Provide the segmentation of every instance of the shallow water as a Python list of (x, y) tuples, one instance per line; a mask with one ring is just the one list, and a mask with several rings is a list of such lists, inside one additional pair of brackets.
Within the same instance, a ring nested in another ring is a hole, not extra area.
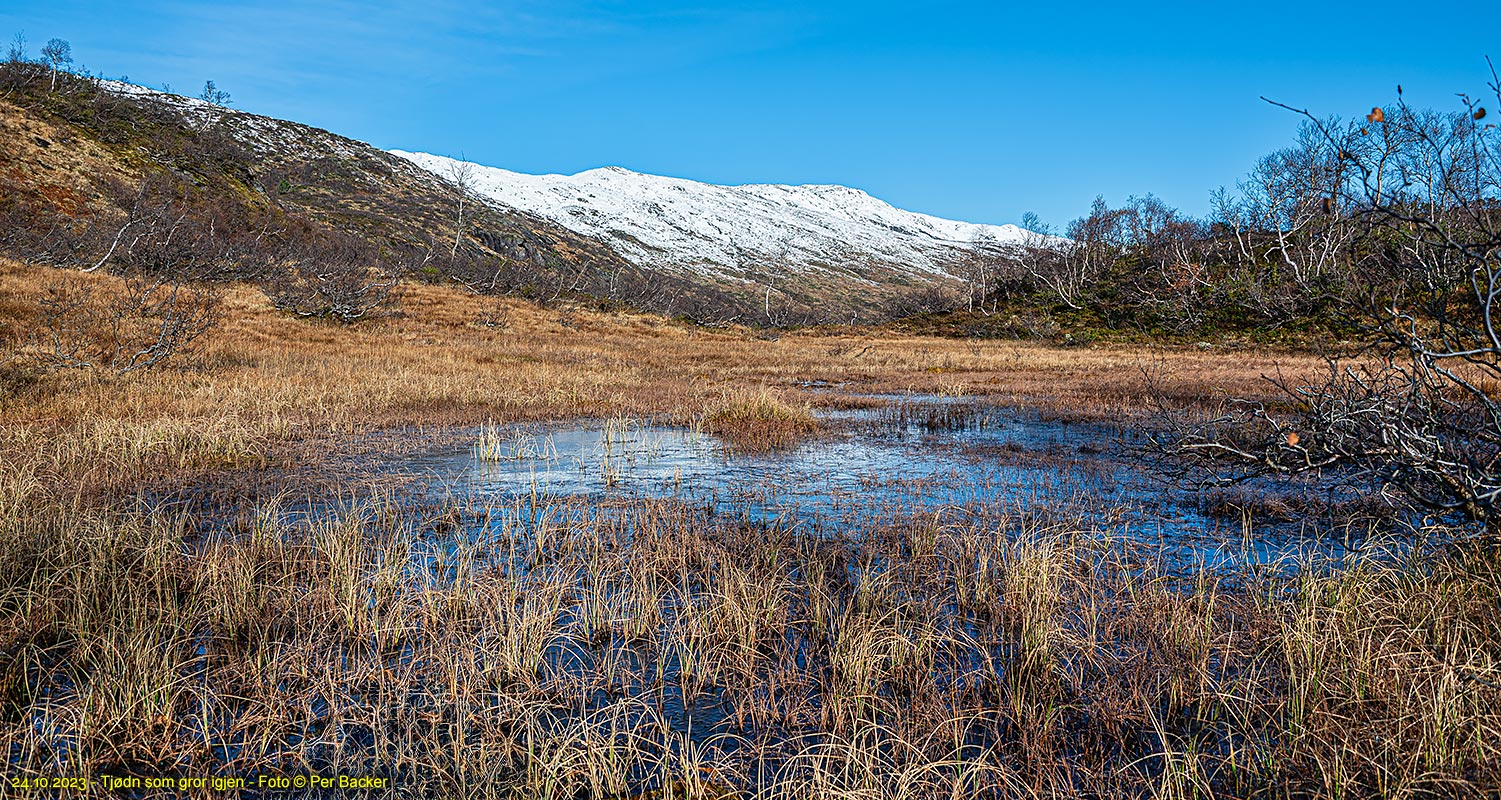
[(1247, 530), (1244, 521), (1213, 517), (1199, 494), (1164, 483), (1130, 453), (1131, 435), (1113, 426), (1064, 422), (949, 398), (920, 396), (896, 398), (885, 408), (821, 413), (826, 433), (778, 453), (737, 453), (713, 436), (688, 429), (622, 420), (473, 429), (465, 439), (478, 444), (438, 446), (408, 454), (384, 466), (383, 471), (414, 478), (417, 494), (459, 496), (495, 505), (522, 503), (532, 506), (561, 498), (592, 500), (644, 497), (681, 499), (720, 514), (788, 525), (873, 526), (927, 513), (959, 516), (982, 509), (1057, 507), (1097, 512), (1125, 535), (1158, 545), (1180, 566), (1209, 567), (1299, 563), (1311, 557), (1339, 558), (1344, 547), (1326, 538), (1304, 535), (1296, 524), (1262, 520)]
[[(1346, 553), (1338, 542), (1304, 533), (1293, 523), (1260, 520), (1249, 534), (1239, 521), (1216, 517), (1201, 497), (1157, 479), (1134, 451), (1133, 432), (1110, 425), (1072, 423), (961, 399), (918, 396), (868, 399), (885, 406), (823, 413), (820, 434), (779, 453), (744, 453), (692, 429), (622, 420), (475, 428), (437, 442), (397, 433), (408, 447), (359, 464), (380, 484), (399, 487), (370, 504), (361, 496), (311, 496), (300, 502), (265, 506), (285, 521), (324, 525), (331, 511), (383, 517), (388, 500), (406, 508), (392, 553), (411, 547), (407, 576), (420, 591), (481, 572), (521, 586), (511, 601), (524, 607), (533, 587), (568, 587), (540, 651), (539, 694), (530, 711), (551, 726), (570, 727), (606, 713), (601, 730), (664, 730), (724, 754), (741, 740), (716, 734), (762, 723), (734, 716), (745, 687), (704, 679), (683, 654), (701, 660), (714, 651), (681, 621), (705, 618), (702, 606), (717, 597), (712, 565), (702, 575), (666, 577), (643, 607), (636, 603), (624, 564), (635, 556), (624, 549), (604, 555), (550, 546), (575, 518), (627, 523), (594, 542), (626, 542), (634, 533), (632, 512), (649, 528), (663, 504), (632, 502), (639, 498), (669, 499), (691, 506), (690, 512), (665, 518), (758, 547), (757, 534), (797, 530), (799, 543), (825, 536), (866, 545), (879, 559), (830, 559), (847, 574), (826, 583), (846, 603), (911, 549), (881, 547), (882, 526), (910, 533), (914, 516), (959, 526), (982, 539), (1057, 508), (1062, 525), (1074, 525), (1081, 511), (1110, 535), (1098, 553), (1148, 553), (1121, 561), (1121, 569), (1171, 572), (1171, 581), (1201, 570), (1224, 570), (1227, 576), (1253, 563), (1284, 573), (1310, 564), (1335, 565)], [(929, 597), (942, 603), (934, 615), (964, 643), (932, 669), (934, 681), (959, 681), (1012, 660), (1010, 640), (987, 629), (945, 589)], [(806, 660), (834, 628), (811, 634), (809, 609), (798, 609), (799, 623), (781, 629), (770, 646), (810, 683), (765, 689), (822, 704), (820, 684), (831, 665)], [(653, 605), (661, 616), (644, 633), (629, 633), (616, 622)], [(233, 533), (231, 514), (245, 509), (220, 502), (208, 518)], [(770, 727), (757, 733), (770, 741), (813, 729), (805, 720), (793, 733)], [(310, 713), (320, 718), (334, 714), (316, 697)], [(404, 648), (388, 658), (408, 666), (415, 657)], [(923, 597), (920, 580), (908, 588)]]

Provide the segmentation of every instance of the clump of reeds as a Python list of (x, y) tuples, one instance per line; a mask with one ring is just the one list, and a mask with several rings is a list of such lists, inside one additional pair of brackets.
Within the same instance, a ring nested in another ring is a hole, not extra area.
[(901, 401), (892, 403), (873, 414), (871, 424), (878, 429), (902, 434), (912, 432), (923, 434), (930, 433), (984, 430), (993, 426), (998, 422), (998, 414), (995, 408), (977, 400), (955, 400), (947, 402), (933, 402)]
[(550, 437), (533, 435), (515, 426), (498, 425), (493, 422), (487, 422), (479, 428), (473, 450), (475, 458), (480, 461), (493, 462), (553, 459), (557, 458), (557, 449)]
[(801, 443), (818, 430), (818, 423), (809, 406), (789, 404), (767, 390), (763, 389), (757, 392), (739, 392), (725, 395), (711, 405), (701, 419), (700, 428), (718, 437), (734, 450), (746, 452), (764, 452), (789, 448)]

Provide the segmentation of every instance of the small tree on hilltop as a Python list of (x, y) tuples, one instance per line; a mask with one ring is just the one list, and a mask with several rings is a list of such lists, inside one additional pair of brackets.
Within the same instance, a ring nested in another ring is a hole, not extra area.
[(205, 84), (199, 98), (207, 103), (221, 106), (228, 105), (230, 100), (230, 95), (227, 91), (219, 90), (214, 81), (208, 80)]
[(13, 65), (25, 63), (28, 59), (27, 52), (27, 41), (23, 32), (17, 32), (14, 36), (7, 50), (6, 62)]
[(51, 38), (42, 49), (43, 61), (48, 64), (51, 70), (51, 81), (49, 91), (55, 91), (58, 72), (73, 63), (73, 59), (70, 44), (65, 40), (58, 38)]
[(202, 127), (205, 131), (214, 126), (220, 120), (224, 113), (224, 109), (230, 102), (230, 94), (218, 88), (213, 80), (207, 80), (198, 98), (209, 106), (204, 110)]
[(446, 176), (457, 190), (458, 200), (455, 237), (451, 251), (451, 257), (455, 257), (463, 234), (465, 201), (473, 190), (475, 168), (474, 164), (465, 160), (461, 154), (460, 159), (449, 163), (446, 170)]

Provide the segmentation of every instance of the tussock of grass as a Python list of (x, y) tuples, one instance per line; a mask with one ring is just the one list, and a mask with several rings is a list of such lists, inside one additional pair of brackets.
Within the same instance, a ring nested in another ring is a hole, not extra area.
[(804, 441), (818, 430), (818, 422), (807, 405), (792, 405), (781, 400), (767, 390), (763, 389), (755, 393), (737, 393), (726, 396), (713, 403), (703, 417), (701, 425), (702, 429), (720, 438), (733, 449), (749, 452), (764, 452), (792, 447)]

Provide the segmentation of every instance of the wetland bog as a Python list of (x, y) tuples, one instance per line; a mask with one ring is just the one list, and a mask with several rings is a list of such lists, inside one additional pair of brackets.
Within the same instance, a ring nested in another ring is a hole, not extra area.
[[(223, 332), (182, 368), (145, 377), (50, 376), (6, 389), (0, 473), (0, 630), (0, 733), (12, 775), (215, 775), (334, 773), (388, 777), (398, 794), (467, 797), (1301, 797), (1352, 791), (1388, 796), (1473, 795), (1497, 785), (1501, 714), (1497, 561), (1491, 549), (1448, 542), (1442, 520), (1378, 513), (1323, 486), (1262, 486), (1209, 496), (1155, 477), (1135, 455), (1155, 401), (1192, 411), (1259, 390), (1260, 375), (1314, 368), (1316, 360), (1298, 354), (1073, 348), (929, 339), (847, 328), (784, 334), (701, 329), (643, 315), (536, 306), (418, 285), (408, 288), (401, 316), (346, 330), (284, 318), (251, 292), (229, 291)], [(4, 271), (11, 338), (38, 295), (22, 269)]]

